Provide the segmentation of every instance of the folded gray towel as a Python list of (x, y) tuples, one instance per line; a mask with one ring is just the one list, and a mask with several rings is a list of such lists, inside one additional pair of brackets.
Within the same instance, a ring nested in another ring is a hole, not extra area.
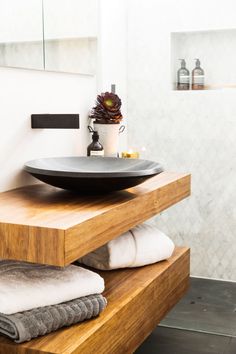
[(12, 339), (17, 343), (21, 343), (57, 330), (62, 327), (71, 325), (91, 318), (99, 315), (99, 314), (106, 306), (107, 302), (103, 295), (98, 294), (83, 297), (67, 302), (51, 306), (42, 307), (14, 314), (8, 315), (0, 313), (0, 334), (4, 335)]

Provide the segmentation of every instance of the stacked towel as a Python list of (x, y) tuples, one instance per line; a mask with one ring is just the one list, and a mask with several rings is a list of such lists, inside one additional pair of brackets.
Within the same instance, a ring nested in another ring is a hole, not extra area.
[(98, 269), (107, 270), (130, 267), (138, 267), (168, 259), (173, 253), (175, 246), (171, 239), (155, 227), (147, 224), (143, 224), (138, 226), (137, 226), (119, 237), (109, 242), (105, 245), (79, 259), (79, 262)]
[(0, 312), (0, 334), (4, 335), (13, 340), (17, 343), (21, 343), (57, 330), (58, 329), (65, 326), (69, 326), (75, 324), (99, 315), (99, 313), (106, 307), (106, 299), (100, 294), (84, 297), (60, 304), (52, 306), (48, 306), (35, 309), (10, 315), (2, 314)]
[(72, 265), (63, 268), (15, 261), (3, 260), (0, 263), (0, 333), (4, 334), (18, 342), (22, 342), (41, 335), (52, 332), (59, 328), (73, 324), (98, 315), (103, 310), (106, 305), (106, 299), (99, 294), (104, 290), (104, 280), (98, 274), (78, 266)]
[(65, 268), (16, 261), (2, 260), (0, 263), (0, 312), (6, 314), (11, 314), (45, 306), (53, 305), (92, 294), (98, 294), (104, 291), (104, 280), (97, 274), (89, 270), (74, 265), (70, 265)]

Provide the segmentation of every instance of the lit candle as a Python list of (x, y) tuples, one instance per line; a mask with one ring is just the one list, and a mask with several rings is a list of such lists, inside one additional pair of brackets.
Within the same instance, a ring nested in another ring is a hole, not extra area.
[(122, 158), (137, 158), (135, 159), (139, 158), (139, 152), (135, 151), (134, 151), (131, 149), (130, 149), (127, 151), (122, 152)]

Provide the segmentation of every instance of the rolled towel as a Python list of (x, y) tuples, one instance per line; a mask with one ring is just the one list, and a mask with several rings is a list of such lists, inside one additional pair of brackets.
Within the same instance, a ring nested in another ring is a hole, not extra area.
[(100, 294), (84, 297), (60, 304), (51, 306), (42, 307), (28, 311), (18, 313), (10, 315), (2, 314), (0, 312), (0, 334), (4, 335), (18, 343), (21, 343), (52, 332), (62, 327), (69, 326), (86, 320), (99, 315), (101, 311), (105, 308), (107, 303), (105, 298)]
[(4, 260), (0, 260), (0, 312), (6, 314), (11, 314), (29, 310), (40, 307), (58, 304), (64, 302), (74, 299), (93, 294), (98, 294), (104, 291), (104, 279), (97, 274), (91, 271), (75, 265), (70, 265), (64, 268), (23, 262)]
[(79, 259), (79, 262), (98, 269), (107, 270), (130, 267), (137, 267), (158, 262), (169, 258), (173, 253), (175, 246), (171, 239), (155, 227), (147, 224), (144, 224), (137, 226), (119, 237), (109, 242), (105, 245)]
[(173, 253), (175, 246), (172, 240), (166, 235), (161, 231), (155, 227), (147, 224), (142, 224), (144, 225), (139, 225), (132, 229), (131, 232), (133, 235), (136, 245), (136, 255), (134, 260), (132, 266), (141, 266), (158, 262), (164, 260), (168, 259)]

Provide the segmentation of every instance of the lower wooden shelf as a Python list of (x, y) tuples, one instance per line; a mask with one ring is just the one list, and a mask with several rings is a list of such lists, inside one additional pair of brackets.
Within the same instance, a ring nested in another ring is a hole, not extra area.
[(106, 290), (104, 294), (108, 301), (108, 305), (105, 310), (98, 318), (64, 329), (58, 331), (23, 344), (16, 344), (7, 339), (0, 337), (0, 354), (43, 354), (47, 353), (56, 354), (126, 354), (133, 353), (166, 314), (181, 298), (188, 288), (189, 276), (189, 265), (190, 253), (188, 248), (176, 248), (174, 255), (167, 261), (161, 262), (156, 264), (134, 269), (127, 269), (99, 273), (104, 277), (106, 285)]

